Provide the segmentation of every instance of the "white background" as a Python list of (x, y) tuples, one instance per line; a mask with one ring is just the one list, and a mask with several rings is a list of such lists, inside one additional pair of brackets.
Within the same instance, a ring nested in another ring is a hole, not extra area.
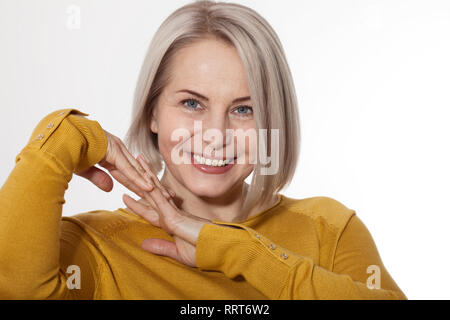
[[(372, 234), (387, 269), (409, 299), (449, 299), (450, 281), (446, 271), (450, 261), (447, 246), (450, 242), (449, 221), (449, 173), (450, 154), (448, 146), (450, 106), (450, 1), (351, 0), (235, 1), (253, 8), (269, 21), (281, 39), (293, 74), (299, 101), (302, 134), (301, 157), (294, 182), (281, 193), (297, 199), (314, 196), (329, 196), (355, 210)], [(0, 93), (2, 153), (0, 160), (0, 184), (4, 183), (14, 166), (14, 158), (27, 142), (36, 124), (47, 114), (58, 109), (73, 107), (90, 114), (89, 118), (96, 120), (107, 130), (123, 139), (129, 125), (133, 94), (139, 69), (148, 45), (156, 29), (169, 14), (190, 1), (101, 0), (85, 1), (45, 0), (0, 0)], [(65, 195), (64, 216), (92, 210), (115, 210), (126, 205), (121, 200), (122, 193), (129, 191), (116, 181), (113, 192), (107, 194), (80, 177), (74, 176)], [(70, 4), (80, 7), (80, 29), (67, 28)]]

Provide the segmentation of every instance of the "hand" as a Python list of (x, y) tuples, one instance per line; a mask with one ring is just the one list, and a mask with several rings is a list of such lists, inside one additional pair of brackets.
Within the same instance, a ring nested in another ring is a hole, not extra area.
[[(124, 203), (136, 213), (145, 219), (153, 225), (161, 228), (174, 237), (174, 242), (161, 239), (146, 239), (142, 244), (142, 248), (151, 253), (170, 257), (184, 264), (194, 267), (196, 266), (196, 243), (201, 229), (207, 223), (213, 223), (210, 221), (190, 214), (178, 208), (172, 199), (164, 197), (161, 188), (157, 187), (149, 192), (144, 192), (144, 198), (155, 204), (150, 207), (142, 204), (125, 194), (123, 198)], [(147, 173), (151, 173), (149, 166), (140, 154), (137, 159)]]
[[(144, 195), (143, 191), (151, 191), (156, 183), (164, 192), (165, 197), (170, 198), (170, 194), (160, 183), (157, 178), (150, 172), (146, 172), (127, 149), (123, 142), (117, 137), (104, 130), (107, 138), (108, 144), (106, 155), (98, 164), (109, 171), (114, 178), (131, 191), (142, 197)], [(112, 190), (113, 186), (113, 180), (106, 172), (94, 166), (88, 169), (75, 174), (89, 180), (102, 190), (108, 192)]]

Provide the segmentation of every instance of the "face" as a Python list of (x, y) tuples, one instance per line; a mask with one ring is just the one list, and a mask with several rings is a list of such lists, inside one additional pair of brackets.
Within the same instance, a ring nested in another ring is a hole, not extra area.
[[(238, 139), (235, 130), (242, 129), (241, 133), (255, 129), (252, 105), (245, 72), (239, 56), (235, 48), (219, 40), (206, 39), (179, 50), (172, 61), (170, 72), (171, 80), (161, 93), (150, 123), (151, 130), (158, 135), (158, 145), (166, 166), (165, 178), (187, 189), (196, 196), (214, 198), (226, 196), (242, 188), (245, 178), (253, 171), (254, 163), (248, 155), (254, 144), (250, 139)], [(233, 162), (223, 167), (217, 159), (232, 161)], [(216, 159), (216, 163), (209, 159)]]

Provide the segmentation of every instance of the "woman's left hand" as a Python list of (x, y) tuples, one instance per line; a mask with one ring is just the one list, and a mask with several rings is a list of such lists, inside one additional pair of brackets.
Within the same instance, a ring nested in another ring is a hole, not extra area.
[[(207, 223), (212, 223), (210, 220), (204, 219), (185, 212), (177, 207), (172, 198), (167, 199), (163, 194), (157, 183), (153, 182), (154, 188), (150, 191), (143, 191), (144, 197), (149, 203), (154, 204), (153, 208), (140, 203), (124, 193), (123, 202), (136, 213), (156, 227), (160, 227), (174, 238), (174, 242), (161, 239), (145, 239), (141, 246), (144, 250), (159, 255), (167, 256), (189, 266), (196, 267), (196, 242), (201, 229)], [(152, 172), (142, 155), (138, 155), (137, 159), (145, 171), (147, 175), (153, 179), (158, 179)]]

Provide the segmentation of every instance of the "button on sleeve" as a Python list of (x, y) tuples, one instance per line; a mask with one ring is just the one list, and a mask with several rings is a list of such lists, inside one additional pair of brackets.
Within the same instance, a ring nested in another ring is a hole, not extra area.
[[(242, 224), (212, 221), (216, 224), (207, 224), (201, 229), (197, 242), (196, 261), (199, 269), (221, 271), (228, 277), (232, 279), (239, 275), (243, 276), (247, 282), (271, 299), (401, 299), (405, 298), (402, 292), (394, 286), (383, 289), (372, 289), (367, 287), (365, 282), (358, 281), (352, 278), (348, 271), (337, 273), (314, 262), (312, 258), (297, 252), (290, 251), (265, 237), (262, 233)], [(350, 241), (356, 237), (370, 244), (370, 234), (354, 219), (353, 230), (348, 232), (350, 236), (342, 236), (340, 240)], [(376, 246), (372, 245), (367, 247), (355, 246), (356, 251), (351, 266), (359, 265), (366, 266), (365, 261), (359, 260), (365, 254), (377, 258)], [(346, 243), (343, 256), (339, 261), (340, 268), (348, 262), (342, 259), (348, 259), (348, 248), (352, 248), (352, 244)], [(236, 228), (223, 228), (231, 225)], [(376, 262), (376, 258), (370, 262)], [(380, 265), (381, 260), (377, 260)]]
[(49, 114), (42, 119), (35, 128), (28, 143), (16, 157), (16, 163), (20, 160), (20, 155), (25, 149), (38, 151), (46, 153), (52, 156), (62, 165), (67, 169), (67, 178), (73, 172), (78, 172), (86, 169), (96, 164), (105, 156), (107, 149), (107, 137), (99, 123), (84, 117), (90, 115), (72, 107), (67, 109), (59, 109)]
[(39, 122), (33, 131), (31, 137), (25, 147), (39, 150), (45, 143), (49, 137), (57, 128), (63, 119), (70, 114), (75, 114), (84, 116), (88, 116), (89, 114), (80, 111), (80, 110), (72, 108), (66, 109), (60, 109), (53, 112), (47, 115), (41, 120)]

